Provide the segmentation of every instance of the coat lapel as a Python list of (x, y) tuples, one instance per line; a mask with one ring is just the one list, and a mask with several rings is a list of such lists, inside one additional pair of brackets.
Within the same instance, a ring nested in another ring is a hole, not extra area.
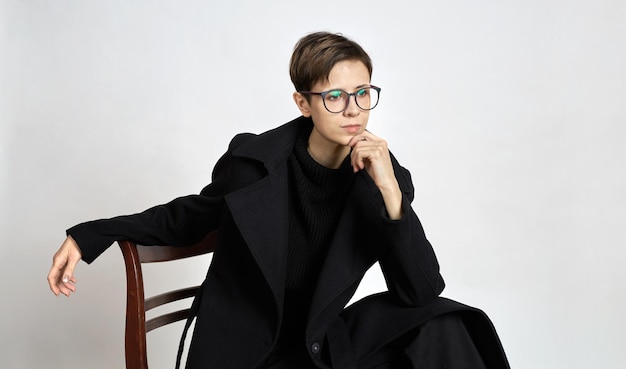
[(301, 117), (282, 126), (255, 137), (233, 150), (233, 156), (242, 158), (251, 159), (261, 162), (267, 171), (267, 175), (251, 185), (234, 192), (226, 196), (226, 201), (239, 230), (275, 296), (278, 308), (281, 312), (284, 293), (288, 236), (288, 179), (286, 161), (293, 148), (301, 124), (306, 124), (306, 119)]
[(240, 191), (226, 196), (226, 200), (235, 221), (244, 239), (273, 292), (277, 302), (281, 302), (284, 295), (285, 274), (288, 227), (287, 204), (285, 194), (287, 189), (286, 176), (270, 174), (258, 182)]

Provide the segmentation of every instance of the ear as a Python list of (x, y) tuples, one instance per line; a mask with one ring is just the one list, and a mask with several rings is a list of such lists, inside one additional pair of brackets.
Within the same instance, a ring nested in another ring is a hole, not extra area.
[(310, 107), (309, 103), (305, 96), (298, 92), (294, 92), (293, 95), (293, 99), (301, 113), (304, 117), (309, 117), (311, 116)]

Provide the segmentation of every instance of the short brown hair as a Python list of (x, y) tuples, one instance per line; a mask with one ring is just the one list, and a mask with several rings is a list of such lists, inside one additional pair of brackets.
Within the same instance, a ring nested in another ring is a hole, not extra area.
[(315, 32), (302, 37), (295, 46), (290, 62), (290, 76), (296, 91), (309, 91), (315, 83), (323, 80), (327, 80), (332, 68), (339, 62), (347, 60), (352, 60), (361, 61), (367, 68), (371, 78), (372, 72), (372, 63), (370, 57), (359, 44), (347, 38), (341, 34), (325, 32)]

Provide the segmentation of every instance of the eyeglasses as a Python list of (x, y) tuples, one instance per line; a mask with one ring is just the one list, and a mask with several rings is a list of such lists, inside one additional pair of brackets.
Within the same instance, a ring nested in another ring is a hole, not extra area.
[(378, 105), (381, 88), (371, 85), (369, 86), (363, 87), (352, 93), (349, 93), (340, 89), (335, 89), (321, 92), (299, 91), (299, 93), (307, 95), (317, 95), (321, 96), (325, 107), (330, 113), (340, 113), (346, 110), (349, 104), (351, 96), (354, 96), (356, 104), (361, 110), (372, 110)]

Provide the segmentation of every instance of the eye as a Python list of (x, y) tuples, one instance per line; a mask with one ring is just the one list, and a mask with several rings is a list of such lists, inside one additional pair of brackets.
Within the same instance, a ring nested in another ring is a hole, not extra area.
[(330, 101), (334, 101), (339, 100), (343, 98), (344, 92), (341, 90), (332, 90), (328, 92), (326, 96), (326, 99)]
[(365, 88), (358, 90), (356, 93), (357, 96), (362, 97), (367, 96), (369, 93), (369, 88)]

